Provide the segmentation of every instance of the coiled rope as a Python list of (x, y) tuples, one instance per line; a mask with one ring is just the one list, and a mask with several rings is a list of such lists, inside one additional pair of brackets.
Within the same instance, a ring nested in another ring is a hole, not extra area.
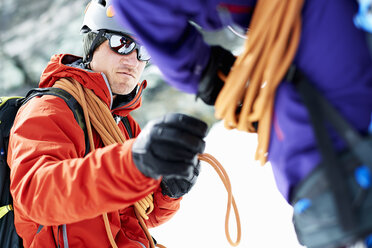
[(287, 71), (295, 55), (299, 43), (301, 28), (301, 9), (305, 0), (258, 0), (253, 15), (245, 44), (245, 50), (236, 60), (229, 74), (225, 80), (225, 84), (218, 97), (215, 104), (215, 114), (216, 118), (224, 120), (225, 127), (229, 129), (236, 128), (239, 130), (250, 132), (255, 132), (254, 123), (258, 122), (258, 144), (256, 152), (255, 159), (264, 164), (267, 160), (273, 110), (276, 89)]
[[(54, 87), (62, 89), (71, 94), (79, 103), (83, 110), (87, 128), (91, 151), (95, 150), (92, 131), (92, 125), (100, 136), (104, 145), (106, 146), (115, 143), (124, 143), (125, 138), (115, 121), (107, 105), (95, 95), (93, 91), (84, 87), (78, 82), (71, 78), (62, 78), (55, 82)], [(225, 233), (228, 241), (232, 246), (236, 246), (240, 243), (241, 235), (241, 226), (240, 219), (236, 203), (232, 193), (231, 184), (226, 172), (220, 163), (212, 156), (208, 154), (200, 154), (199, 159), (208, 163), (213, 166), (223, 182), (228, 194), (228, 198), (227, 209), (225, 219)], [(163, 245), (157, 244), (155, 246), (153, 239), (146, 226), (144, 219), (148, 220), (148, 216), (154, 208), (152, 193), (134, 204), (134, 210), (137, 218), (152, 248), (156, 247), (165, 248)], [(233, 204), (237, 227), (237, 238), (235, 242), (231, 239), (228, 226), (231, 207)], [(111, 245), (113, 248), (117, 248), (109, 223), (107, 213), (104, 213), (103, 216), (106, 232)]]

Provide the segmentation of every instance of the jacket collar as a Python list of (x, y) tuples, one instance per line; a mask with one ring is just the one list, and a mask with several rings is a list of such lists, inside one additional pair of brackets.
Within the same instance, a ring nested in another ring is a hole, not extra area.
[(61, 54), (53, 56), (42, 74), (39, 85), (40, 88), (52, 87), (57, 80), (64, 77), (69, 77), (73, 78), (79, 82), (85, 87), (91, 89), (100, 99), (104, 101), (109, 108), (116, 114), (124, 116), (128, 115), (130, 111), (139, 108), (141, 105), (141, 98), (143, 90), (146, 86), (148, 82), (144, 81), (138, 85), (137, 93), (131, 101), (119, 103), (115, 109), (112, 109), (113, 97), (108, 81), (104, 73), (94, 72), (85, 68), (82, 62), (82, 58), (80, 57), (68, 54)]

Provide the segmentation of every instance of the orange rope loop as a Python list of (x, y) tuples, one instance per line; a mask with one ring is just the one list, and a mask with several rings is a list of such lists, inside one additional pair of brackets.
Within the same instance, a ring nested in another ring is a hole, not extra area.
[[(240, 242), (241, 238), (241, 225), (240, 218), (236, 203), (232, 193), (231, 184), (228, 176), (227, 173), (223, 167), (212, 155), (205, 153), (203, 154), (199, 154), (198, 158), (200, 159), (198, 160), (204, 161), (210, 164), (215, 170), (219, 176), (223, 183), (227, 191), (228, 195), (228, 200), (226, 213), (225, 218), (225, 234), (230, 245), (233, 246), (238, 246)], [(237, 231), (237, 235), (236, 242), (232, 241), (229, 230), (229, 217), (230, 215), (231, 205), (233, 205), (233, 207), (236, 219)]]

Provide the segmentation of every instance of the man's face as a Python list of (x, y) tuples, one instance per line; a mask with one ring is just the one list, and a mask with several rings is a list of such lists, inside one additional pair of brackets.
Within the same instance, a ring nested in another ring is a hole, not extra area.
[(106, 76), (109, 82), (112, 92), (114, 93), (123, 95), (128, 94), (134, 89), (137, 84), (146, 64), (146, 61), (139, 61), (137, 58), (137, 51), (135, 50), (131, 53), (127, 55), (121, 55), (111, 50), (108, 43), (108, 40), (106, 40), (94, 51), (93, 58), (90, 64), (92, 70), (96, 72), (103, 72)]

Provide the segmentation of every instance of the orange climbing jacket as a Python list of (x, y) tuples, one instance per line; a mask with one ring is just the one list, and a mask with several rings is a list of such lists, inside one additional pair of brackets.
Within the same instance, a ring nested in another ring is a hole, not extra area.
[[(123, 123), (119, 121), (119, 128), (128, 140), (122, 144), (115, 144), (104, 147), (97, 133), (93, 130), (96, 150), (85, 155), (86, 144), (83, 131), (76, 121), (72, 112), (63, 100), (55, 96), (45, 95), (32, 99), (21, 108), (14, 122), (9, 143), (8, 163), (11, 169), (11, 190), (14, 200), (15, 224), (18, 233), (22, 238), (25, 247), (49, 247), (64, 246), (64, 237), (58, 226), (66, 224), (68, 244), (71, 247), (109, 247), (110, 243), (106, 233), (102, 214), (107, 212), (111, 230), (118, 247), (149, 247), (148, 241), (135, 215), (132, 205), (154, 191), (154, 209), (146, 223), (150, 228), (166, 221), (178, 210), (180, 199), (173, 199), (161, 194), (160, 181), (146, 177), (137, 169), (132, 160), (131, 147), (132, 141)], [(40, 87), (51, 87), (60, 78), (71, 77), (90, 89), (109, 106), (112, 106), (112, 95), (104, 75), (69, 65), (81, 59), (71, 55), (56, 55), (50, 61), (41, 78)], [(119, 105), (111, 110), (112, 114), (128, 118), (133, 136), (136, 137), (140, 131), (140, 127), (128, 113), (141, 106), (141, 93), (147, 82), (143, 82), (133, 100), (123, 106)]]

